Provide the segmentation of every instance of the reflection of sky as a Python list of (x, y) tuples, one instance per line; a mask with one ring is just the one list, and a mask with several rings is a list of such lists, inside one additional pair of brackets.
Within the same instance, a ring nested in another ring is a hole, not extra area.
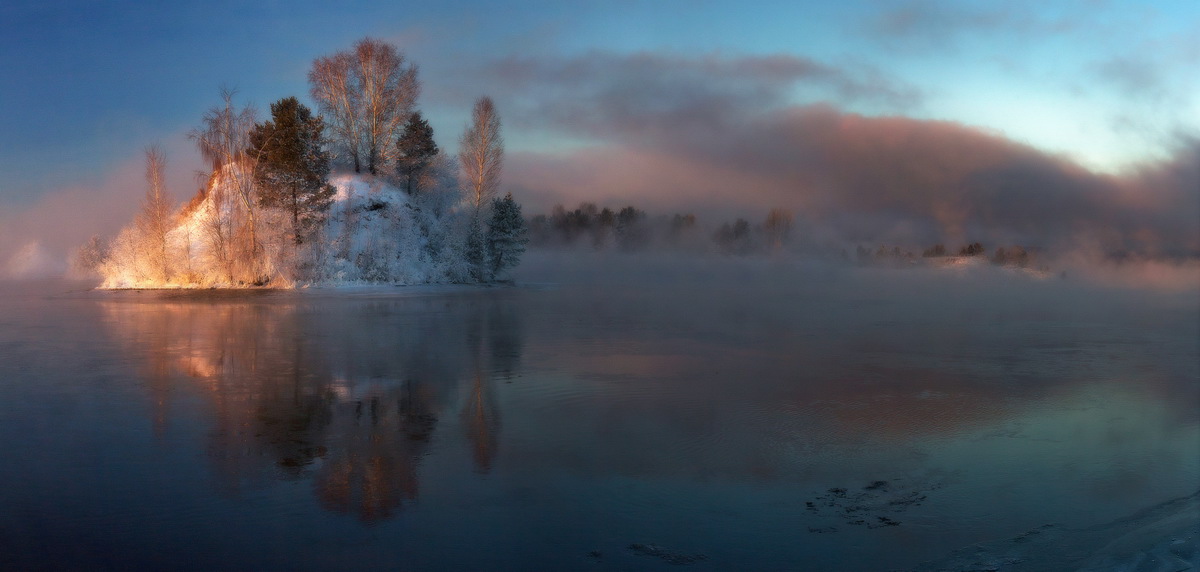
[[(903, 275), (884, 286), (854, 273), (797, 284), (783, 268), (748, 277), (735, 272), (666, 286), (610, 284), (396, 299), (333, 299), (278, 292), (241, 300), (198, 294), (103, 293), (48, 301), (0, 303), (7, 326), (0, 330), (0, 449), (10, 461), (0, 478), (0, 521), (35, 542), (67, 543), (62, 562), (85, 561), (89, 545), (154, 569), (182, 555), (204, 569), (228, 568), (228, 557), (263, 568), (337, 567), (340, 550), (424, 568), (539, 562), (555, 569), (576, 568), (592, 549), (619, 563), (629, 543), (646, 542), (709, 556), (708, 569), (779, 568), (796, 561), (874, 569), (883, 561), (916, 562), (983, 539), (1000, 538), (1049, 522), (1086, 527), (1190, 491), (1199, 476), (1194, 298), (1098, 290), (1040, 282), (987, 283), (962, 277)], [(921, 504), (884, 513), (903, 525), (877, 529), (854, 525), (837, 510), (805, 507), (835, 486), (861, 495), (868, 484), (885, 479), (894, 492), (867, 499), (877, 511), (897, 495), (925, 496)], [(160, 556), (139, 548), (143, 538), (172, 549)]]

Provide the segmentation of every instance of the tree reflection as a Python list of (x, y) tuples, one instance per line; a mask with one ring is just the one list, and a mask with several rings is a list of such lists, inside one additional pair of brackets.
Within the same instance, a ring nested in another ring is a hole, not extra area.
[(145, 302), (117, 301), (104, 304), (112, 333), (132, 352), (144, 357), (153, 428), (160, 437), (167, 432), (172, 400), (194, 391), (201, 395), (211, 427), (206, 448), (218, 488), (233, 497), (246, 488), (276, 479), (311, 480), (318, 503), (327, 510), (354, 515), (366, 523), (388, 518), (419, 497), (419, 466), (432, 445), (442, 411), (457, 400), (453, 394), (459, 381), (468, 383), (461, 395), (463, 426), (476, 468), (485, 473), (491, 470), (498, 446), (500, 417), (491, 386), (492, 374), (511, 379), (519, 367), (521, 346), (519, 321), (501, 298), (414, 298), (368, 302), (339, 301), (303, 304), (301, 298), (212, 300), (161, 296)]
[(480, 370), (475, 371), (468, 399), (461, 413), (471, 446), (476, 470), (482, 473), (490, 472), (496, 454), (500, 422), (499, 412), (492, 397), (492, 389)]
[[(471, 352), (472, 364), (471, 382), (460, 415), (469, 440), (476, 471), (485, 474), (491, 471), (498, 450), (500, 427), (500, 411), (495, 401), (492, 379), (510, 380), (519, 368), (523, 337), (518, 313), (508, 305), (492, 304), (487, 308), (474, 313), (469, 321), (470, 327), (467, 333), (467, 343)], [(485, 341), (489, 352), (484, 353)]]
[(315, 477), (316, 493), (323, 507), (332, 511), (353, 514), (368, 522), (390, 517), (405, 501), (416, 500), (418, 491), (417, 465), (429, 441), (410, 438), (404, 431), (401, 411), (390, 391), (381, 390), (337, 403), (335, 407), (334, 423), (329, 437), (330, 455)]

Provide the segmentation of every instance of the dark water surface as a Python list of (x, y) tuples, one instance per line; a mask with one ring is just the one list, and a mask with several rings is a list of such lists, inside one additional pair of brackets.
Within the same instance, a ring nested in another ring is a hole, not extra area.
[[(566, 275), (557, 285), (512, 288), (240, 293), (80, 292), (61, 284), (6, 286), (0, 314), (0, 569), (248, 569), (869, 570), (910, 569), (978, 543), (1012, 542), (1005, 557), (1033, 569), (1125, 558), (1189, 534), (1199, 516), (1188, 499), (1200, 482), (1200, 303), (1195, 294), (1108, 290), (1063, 281), (859, 271), (809, 272), (765, 266), (719, 270), (665, 269), (656, 279), (638, 279), (645, 267), (612, 279)], [(1056, 541), (1022, 547), (1022, 539), (1045, 524)]]

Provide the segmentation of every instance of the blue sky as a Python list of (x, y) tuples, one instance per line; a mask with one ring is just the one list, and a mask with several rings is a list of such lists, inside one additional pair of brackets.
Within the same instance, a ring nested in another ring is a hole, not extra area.
[(773, 108), (824, 102), (846, 113), (958, 122), (1076, 162), (1093, 171), (1116, 173), (1137, 164), (1169, 158), (1182, 139), (1200, 130), (1200, 2), (1073, 1), (725, 2), (716, 1), (488, 2), (462, 0), (434, 2), (181, 2), (150, 6), (140, 2), (4, 2), (0, 15), (0, 224), (66, 188), (78, 194), (91, 187), (137, 186), (136, 165), (146, 144), (165, 144), (173, 167), (174, 193), (181, 198), (191, 193), (190, 170), (200, 166), (184, 135), (217, 100), (221, 84), (237, 87), (240, 100), (262, 108), (289, 94), (308, 101), (305, 73), (314, 57), (349, 48), (359, 37), (372, 36), (395, 42), (421, 69), (424, 91), (420, 102), (444, 147), (453, 149), (474, 96), (493, 94), (504, 118), (510, 152), (548, 153), (629, 142), (598, 126), (538, 117), (549, 108), (577, 114), (589, 111), (562, 106), (562, 98), (602, 96), (618, 108), (626, 95), (645, 105), (661, 87), (666, 105), (684, 105), (689, 89), (717, 94), (712, 101)]

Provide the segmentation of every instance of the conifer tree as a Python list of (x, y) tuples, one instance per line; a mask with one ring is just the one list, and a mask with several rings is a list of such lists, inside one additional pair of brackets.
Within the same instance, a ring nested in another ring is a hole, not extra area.
[(478, 217), (471, 217), (468, 221), (468, 226), (462, 255), (467, 264), (469, 281), (480, 282), (485, 281), (489, 269), (486, 239)]
[(433, 129), (418, 111), (412, 114), (397, 142), (397, 172), (405, 186), (405, 191), (412, 196), (419, 188), (421, 178), (439, 152), (439, 148), (433, 138)]
[(312, 115), (311, 111), (294, 97), (287, 97), (271, 105), (272, 120), (253, 126), (249, 154), (259, 162), (255, 175), (259, 188), (259, 202), (263, 207), (283, 208), (291, 218), (293, 243), (301, 245), (310, 233), (323, 219), (332, 201), (334, 189), (326, 180), (330, 170), (330, 158), (323, 145), (323, 118)]
[(511, 193), (507, 193), (505, 197), (494, 199), (492, 206), (492, 215), (488, 228), (486, 243), (491, 277), (496, 279), (504, 270), (517, 266), (528, 242), (526, 225), (521, 213), (521, 207), (513, 198)]

